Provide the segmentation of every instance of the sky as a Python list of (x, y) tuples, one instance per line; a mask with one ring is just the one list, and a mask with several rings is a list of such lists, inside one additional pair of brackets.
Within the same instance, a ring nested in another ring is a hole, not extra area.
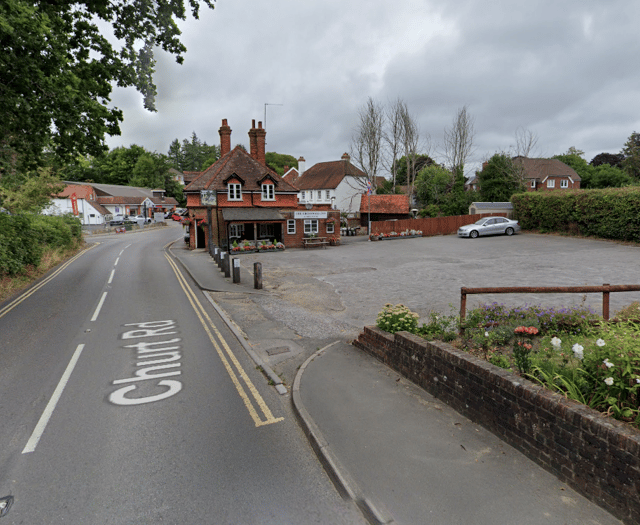
[(199, 20), (179, 21), (187, 51), (181, 66), (172, 56), (156, 51), (157, 114), (143, 110), (142, 96), (133, 89), (114, 88), (111, 104), (123, 110), (122, 135), (108, 138), (110, 148), (135, 144), (165, 154), (173, 140), (188, 139), (194, 131), (202, 142), (219, 145), (218, 130), (224, 117), (232, 128), (231, 145), (247, 144), (252, 120), (264, 122), (268, 150), (305, 158), (307, 169), (319, 162), (337, 160), (347, 151), (358, 120), (358, 111), (370, 97), (386, 106), (401, 98), (419, 126), (423, 151), (442, 163), (444, 129), (450, 128), (457, 113), (464, 105), (474, 121), (474, 149), (465, 170), (469, 174), (495, 153), (513, 148), (517, 129), (529, 131), (538, 139), (532, 157), (545, 157), (565, 153), (572, 146), (585, 152), (587, 162), (601, 152), (618, 153), (632, 132), (640, 130), (640, 4), (635, 0), (398, 0), (394, 2), (375, 0), (217, 0), (214, 11), (203, 6)]

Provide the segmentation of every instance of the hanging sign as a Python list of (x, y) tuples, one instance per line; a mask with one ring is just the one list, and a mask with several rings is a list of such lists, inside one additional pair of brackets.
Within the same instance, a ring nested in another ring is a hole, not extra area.
[(216, 204), (216, 192), (211, 190), (201, 190), (201, 204), (205, 206), (215, 206)]

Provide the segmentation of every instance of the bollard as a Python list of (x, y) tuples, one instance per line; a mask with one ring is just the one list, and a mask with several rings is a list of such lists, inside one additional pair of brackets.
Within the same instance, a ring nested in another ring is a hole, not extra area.
[(262, 263), (258, 262), (254, 262), (254, 288), (257, 289), (262, 289)]
[(213, 257), (215, 262), (218, 263), (219, 261), (219, 251), (220, 251), (218, 247), (214, 247), (214, 252)]
[(225, 259), (225, 261), (223, 267), (225, 277), (228, 278), (231, 276), (231, 259), (229, 254), (226, 254)]
[(240, 269), (240, 263), (239, 259), (235, 258), (232, 259), (233, 265), (233, 275), (232, 282), (235, 283), (239, 283), (241, 282)]
[(224, 272), (225, 256), (226, 255), (224, 251), (220, 251), (218, 265), (220, 270)]

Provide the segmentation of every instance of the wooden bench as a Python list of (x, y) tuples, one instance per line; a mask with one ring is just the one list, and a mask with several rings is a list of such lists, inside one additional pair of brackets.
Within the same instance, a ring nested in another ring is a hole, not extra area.
[(303, 239), (303, 246), (306, 250), (307, 247), (322, 246), (325, 248), (330, 243), (326, 240), (327, 238), (325, 237), (317, 237), (313, 238), (307, 238)]

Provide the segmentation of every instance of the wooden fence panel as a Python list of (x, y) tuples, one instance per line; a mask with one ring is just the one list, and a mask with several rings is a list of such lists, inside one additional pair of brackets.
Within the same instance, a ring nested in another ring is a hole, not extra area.
[(448, 235), (456, 233), (459, 227), (472, 223), (486, 216), (501, 216), (506, 217), (507, 213), (489, 213), (487, 214), (482, 214), (442, 217), (431, 218), (405, 219), (393, 221), (372, 221), (371, 226), (372, 234), (389, 233), (393, 231), (399, 233), (406, 230), (421, 230), (423, 236)]

